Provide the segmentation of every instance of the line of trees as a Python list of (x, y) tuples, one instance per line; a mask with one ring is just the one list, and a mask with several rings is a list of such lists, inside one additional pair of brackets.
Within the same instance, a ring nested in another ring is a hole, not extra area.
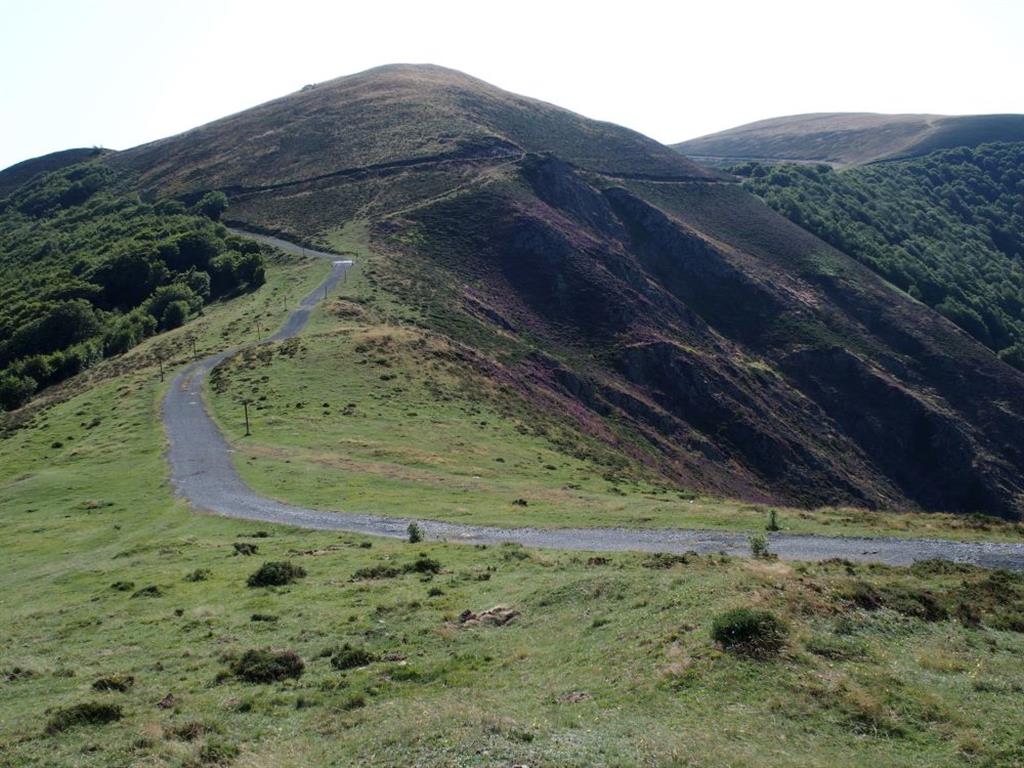
[(90, 162), (35, 177), (0, 202), (0, 408), (12, 409), (26, 402), (37, 390), (65, 379), (107, 357), (125, 352), (153, 333), (177, 327), (201, 312), (205, 304), (259, 287), (264, 281), (264, 257), (256, 243), (231, 236), (218, 220), (228, 204), (222, 192), (209, 193), (190, 208), (175, 199), (148, 203), (121, 189), (114, 172), (102, 163)]

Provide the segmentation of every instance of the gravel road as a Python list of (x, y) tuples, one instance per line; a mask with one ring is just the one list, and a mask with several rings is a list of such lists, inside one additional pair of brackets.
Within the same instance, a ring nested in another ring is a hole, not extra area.
[[(239, 347), (204, 358), (188, 366), (175, 378), (164, 399), (162, 416), (170, 443), (167, 455), (176, 492), (199, 510), (260, 522), (285, 524), (305, 528), (404, 538), (411, 519), (302, 508), (262, 497), (245, 485), (232, 465), (232, 450), (208, 413), (202, 394), (205, 378), (216, 365), (245, 347)], [(417, 519), (428, 539), (475, 544), (519, 543), (529, 547), (592, 551), (724, 552), (735, 555), (749, 555), (747, 534), (720, 531), (672, 529), (654, 530), (617, 528), (553, 529), (483, 527)], [(776, 533), (768, 535), (771, 550), (785, 560), (818, 560), (836, 558), (905, 566), (922, 559), (938, 558), (993, 568), (1024, 570), (1024, 544), (976, 543), (921, 539), (835, 537)], [(280, 329), (267, 342), (289, 338), (301, 332), (318, 302), (341, 280), (352, 262), (339, 260), (337, 255), (305, 249), (277, 238), (235, 232), (291, 252), (331, 260), (334, 268), (324, 282), (301, 301)]]

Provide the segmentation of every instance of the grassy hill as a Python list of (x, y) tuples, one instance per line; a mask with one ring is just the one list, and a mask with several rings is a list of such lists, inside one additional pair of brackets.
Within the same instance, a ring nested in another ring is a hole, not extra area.
[(835, 172), (826, 166), (744, 164), (732, 170), (745, 179), (744, 185), (777, 211), (864, 263), (910, 295), (942, 313), (1011, 364), (1024, 369), (1024, 238), (1024, 209), (1021, 202), (1024, 191), (1024, 144), (987, 144), (980, 147), (938, 151), (924, 157)]
[(538, 420), (549, 418), (612, 449), (627, 465), (677, 487), (760, 502), (986, 512), (1017, 519), (1023, 506), (1024, 378), (949, 322), (761, 204), (755, 197), (642, 136), (502, 91), (450, 70), (402, 65), (329, 81), (181, 135), (110, 156), (108, 165), (134, 177), (147, 195), (177, 195), (188, 201), (219, 188), (231, 197), (225, 220), (326, 246), (354, 226), (367, 233), (372, 257), (366, 273), (376, 297), (401, 321), (442, 335), (468, 350), (489, 379), (525, 393)]
[(767, 119), (672, 145), (680, 152), (703, 163), (719, 165), (745, 161), (826, 163), (840, 167), (860, 165), (884, 160), (925, 155), (935, 150), (959, 147), (972, 147), (991, 142), (1014, 142), (1024, 140), (1024, 115), (978, 115), (974, 116), (896, 115), (865, 113), (818, 113)]

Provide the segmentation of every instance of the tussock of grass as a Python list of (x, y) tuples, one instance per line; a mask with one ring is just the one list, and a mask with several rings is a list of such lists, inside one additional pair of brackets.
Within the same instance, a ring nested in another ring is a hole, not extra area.
[(102, 725), (112, 723), (122, 719), (123, 713), (121, 706), (104, 702), (85, 702), (59, 709), (50, 716), (45, 729), (48, 734), (54, 735), (75, 727), (94, 725)]

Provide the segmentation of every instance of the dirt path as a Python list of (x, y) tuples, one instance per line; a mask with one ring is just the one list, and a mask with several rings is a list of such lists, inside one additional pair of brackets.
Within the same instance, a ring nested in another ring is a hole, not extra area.
[[(164, 399), (162, 414), (170, 445), (167, 455), (176, 492), (198, 509), (230, 517), (322, 530), (333, 530), (403, 538), (411, 519), (309, 509), (264, 498), (245, 485), (233, 466), (230, 447), (209, 414), (202, 397), (205, 378), (215, 366), (244, 347), (239, 347), (207, 357), (190, 365), (175, 378)], [(747, 534), (705, 530), (638, 530), (619, 528), (552, 529), (483, 527), (417, 519), (428, 539), (477, 544), (519, 543), (529, 547), (593, 551), (725, 552), (736, 555), (749, 555)], [(1024, 544), (976, 543), (918, 539), (833, 537), (811, 535), (769, 534), (771, 550), (786, 560), (818, 560), (836, 558), (905, 566), (921, 559), (938, 558), (990, 567), (1024, 570)], [(352, 262), (340, 261), (336, 255), (306, 249), (276, 238), (236, 232), (287, 251), (331, 260), (334, 268), (324, 282), (304, 298), (269, 342), (300, 334), (315, 306), (343, 277)]]

